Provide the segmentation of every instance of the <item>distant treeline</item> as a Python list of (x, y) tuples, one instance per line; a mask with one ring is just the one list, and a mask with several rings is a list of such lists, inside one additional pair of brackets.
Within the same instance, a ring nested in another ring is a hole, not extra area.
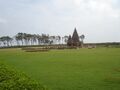
[[(35, 34), (21, 33), (22, 32), (18, 33), (14, 36), (13, 37), (7, 36), (1, 36), (0, 39), (0, 48), (11, 48), (15, 47), (13, 48), (17, 47), (15, 48), (22, 47), (29, 47), (27, 46), (31, 47), (44, 46), (48, 45), (46, 46), (53, 45), (51, 46), (56, 45), (61, 45), (63, 46), (67, 44), (69, 36), (65, 35), (65, 36), (56, 35), (42, 34)], [(82, 47), (96, 46), (94, 47), (98, 46), (101, 46), (106, 47), (113, 46), (117, 47), (120, 46), (120, 42), (107, 42), (105, 43), (84, 43), (84, 46)], [(81, 36), (79, 36), (80, 42), (81, 40)]]
[(14, 37), (6, 36), (1, 36), (0, 39), (0, 47), (4, 47), (19, 46), (23, 46), (38, 45), (48, 45), (59, 44), (63, 44), (67, 43), (68, 37), (69, 36), (65, 36), (61, 37), (60, 35), (52, 36), (48, 34), (40, 34), (42, 35), (38, 34), (33, 34), (21, 33), (17, 33)]
[[(58, 45), (62, 44), (60, 45), (67, 44), (69, 36), (65, 35), (65, 36), (56, 35), (42, 34), (35, 34), (21, 33), (22, 32), (18, 33), (14, 36), (13, 37), (7, 36), (1, 36), (0, 39), (0, 47), (3, 47), (1, 48), (6, 47), (17, 47), (32, 46), (47, 45)], [(83, 42), (83, 35), (79, 36), (78, 35), (78, 39)]]
[(120, 47), (120, 42), (106, 42), (102, 43), (87, 43), (83, 44), (86, 46), (91, 46), (104, 47)]

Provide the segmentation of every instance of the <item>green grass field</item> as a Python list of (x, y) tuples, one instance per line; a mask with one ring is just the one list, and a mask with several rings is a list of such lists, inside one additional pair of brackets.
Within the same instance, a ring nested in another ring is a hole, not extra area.
[(69, 50), (52, 50), (48, 52), (25, 52), (20, 49), (0, 49), (0, 61), (2, 61), (15, 68), (19, 71), (25, 72), (27, 75), (36, 80), (47, 87), (50, 90), (120, 90), (120, 48), (96, 48), (94, 49), (89, 49)]

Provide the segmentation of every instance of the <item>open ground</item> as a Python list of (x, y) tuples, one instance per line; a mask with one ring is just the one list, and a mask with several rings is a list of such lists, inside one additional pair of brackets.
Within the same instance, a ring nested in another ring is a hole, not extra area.
[(51, 50), (47, 52), (26, 52), (18, 48), (12, 49), (14, 48), (11, 49), (0, 49), (0, 61), (2, 61), (10, 66), (15, 68), (19, 71), (24, 72), (29, 76), (44, 85), (50, 90), (119, 90), (120, 88), (120, 48), (97, 48), (89, 49), (85, 48), (76, 50), (76, 49), (55, 50)]

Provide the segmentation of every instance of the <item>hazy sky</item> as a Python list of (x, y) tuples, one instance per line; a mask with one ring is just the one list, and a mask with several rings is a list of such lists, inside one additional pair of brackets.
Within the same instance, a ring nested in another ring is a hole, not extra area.
[(85, 41), (86, 42), (116, 42), (120, 41), (120, 0), (0, 0), (0, 36), (7, 35), (13, 36), (14, 35), (19, 32), (31, 33), (38, 34), (44, 33), (54, 35), (67, 35), (72, 34), (75, 27), (76, 27), (79, 34), (83, 34), (86, 36)]

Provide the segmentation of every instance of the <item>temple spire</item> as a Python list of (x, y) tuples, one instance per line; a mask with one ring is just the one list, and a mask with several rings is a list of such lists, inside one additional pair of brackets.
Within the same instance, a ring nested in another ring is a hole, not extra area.
[(77, 32), (77, 29), (75, 27), (72, 38), (73, 44), (73, 46), (79, 46), (80, 41), (79, 40), (79, 36)]
[(78, 32), (77, 34), (77, 29), (75, 28), (72, 36), (73, 37), (69, 36), (67, 44), (69, 46), (80, 46), (80, 42)]

